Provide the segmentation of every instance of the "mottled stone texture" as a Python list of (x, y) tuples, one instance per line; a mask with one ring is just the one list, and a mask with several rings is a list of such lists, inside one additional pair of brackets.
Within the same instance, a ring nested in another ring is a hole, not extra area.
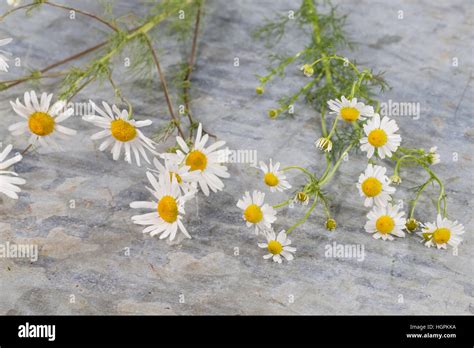
[[(340, 1), (340, 12), (349, 14), (347, 27), (352, 39), (358, 43), (356, 51), (343, 53), (376, 70), (384, 70), (392, 88), (379, 99), (421, 103), (421, 117), (417, 120), (407, 117), (397, 117), (405, 145), (429, 148), (437, 144), (444, 162), (435, 168), (448, 185), (449, 216), (464, 223), (467, 233), (458, 254), (425, 248), (414, 235), (391, 243), (372, 239), (363, 229), (366, 213), (354, 183), (367, 162), (363, 154), (352, 156), (350, 162), (345, 162), (328, 190), (339, 228), (333, 233), (323, 229), (323, 216), (320, 211), (291, 236), (298, 249), (295, 261), (279, 265), (263, 260), (255, 234), (244, 226), (236, 202), (244, 191), (263, 187), (256, 170), (245, 164), (231, 164), (225, 190), (206, 199), (201, 195), (187, 207), (186, 225), (194, 238), (172, 245), (141, 233), (141, 228), (131, 223), (130, 217), (137, 212), (127, 207), (131, 201), (147, 199), (145, 169), (112, 160), (110, 153), (99, 153), (90, 139), (94, 128), (77, 117), (66, 124), (79, 130), (79, 135), (65, 145), (65, 153), (30, 152), (14, 169), (28, 181), (18, 201), (2, 198), (0, 205), (0, 242), (39, 244), (41, 253), (37, 262), (0, 258), (0, 314), (474, 314), (472, 211), (473, 136), (472, 43), (472, 4), (467, 1)], [(210, 132), (227, 141), (231, 148), (258, 150), (259, 161), (271, 157), (288, 165), (300, 164), (321, 172), (324, 160), (312, 145), (319, 132), (318, 114), (299, 102), (294, 120), (270, 120), (264, 115), (279, 96), (296, 90), (305, 80), (294, 66), (284, 81), (275, 81), (260, 98), (255, 95), (256, 75), (265, 72), (267, 49), (250, 36), (255, 27), (275, 13), (294, 9), (295, 1), (234, 1), (208, 0), (192, 87), (193, 111)], [(45, 8), (29, 17), (14, 15), (0, 25), (0, 37), (13, 36), (15, 42), (7, 48), (22, 59), (23, 68), (13, 67), (2, 79), (23, 75), (28, 67), (42, 67), (103, 40), (106, 28), (80, 17), (71, 22), (60, 9)], [(125, 81), (124, 92), (133, 101), (137, 117), (155, 119), (154, 131), (168, 118), (163, 96), (127, 74), (126, 69), (119, 80)], [(6, 127), (17, 119), (7, 102), (23, 94), (26, 84), (0, 94), (1, 140), (23, 150), (26, 141), (10, 136)], [(325, 245), (333, 242), (365, 245), (365, 260), (325, 258)], [(160, 37), (160, 54), (165, 71), (184, 53), (171, 38)], [(281, 53), (294, 53), (308, 43), (308, 37), (292, 30), (277, 49)], [(107, 84), (89, 86), (76, 99), (114, 100)], [(431, 188), (430, 197), (421, 199), (417, 216), (422, 220), (434, 220), (436, 188)], [(404, 170), (403, 188), (396, 198), (407, 198), (407, 190), (422, 182), (425, 174)], [(287, 228), (304, 213), (302, 208), (281, 211), (275, 228)], [(119, 1), (114, 9), (118, 15), (141, 10), (135, 2)], [(77, 6), (92, 11), (99, 9), (95, 1), (82, 1)], [(42, 88), (55, 93), (58, 87), (49, 79)], [(283, 194), (266, 195), (273, 204), (282, 200)], [(300, 175), (289, 176), (294, 186), (303, 181)], [(234, 57), (240, 58), (240, 67), (233, 67)], [(451, 66), (454, 56), (460, 61), (457, 67)], [(402, 9), (405, 19), (398, 19), (398, 11)], [(75, 200), (76, 209), (69, 208), (70, 200)], [(3, 0), (0, 9), (7, 10)]]

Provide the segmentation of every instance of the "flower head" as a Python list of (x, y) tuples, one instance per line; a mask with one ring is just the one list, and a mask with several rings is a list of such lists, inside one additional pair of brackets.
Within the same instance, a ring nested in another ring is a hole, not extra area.
[(359, 177), (359, 181), (357, 185), (361, 196), (365, 198), (364, 206), (369, 207), (374, 206), (372, 205), (385, 206), (391, 199), (390, 193), (391, 194), (395, 192), (395, 188), (390, 186), (390, 182), (386, 175), (386, 168), (381, 166), (369, 164), (365, 171)]
[(457, 247), (461, 243), (462, 239), (460, 236), (464, 233), (464, 226), (456, 221), (452, 221), (442, 217), (439, 213), (438, 213), (436, 222), (431, 223), (429, 222), (424, 225), (421, 232), (418, 232), (418, 235), (423, 238), (424, 243), (427, 247), (436, 246), (439, 250), (440, 248), (447, 249), (448, 244), (453, 247)]
[(17, 98), (15, 102), (10, 101), (12, 108), (23, 120), (8, 127), (12, 135), (17, 136), (24, 134), (26, 132), (30, 134), (29, 140), (29, 144), (33, 145), (38, 142), (42, 147), (54, 147), (57, 151), (61, 149), (56, 142), (56, 138), (76, 134), (75, 130), (60, 125), (60, 123), (72, 116), (74, 112), (73, 108), (69, 108), (65, 109), (66, 105), (66, 101), (57, 101), (51, 106), (51, 101), (53, 94), (42, 93), (39, 100), (35, 92), (24, 92), (24, 104)]
[(283, 229), (277, 236), (273, 230), (268, 230), (270, 231), (265, 231), (265, 234), (267, 241), (266, 243), (258, 243), (259, 248), (267, 249), (269, 253), (263, 256), (264, 259), (268, 259), (272, 258), (274, 262), (282, 263), (282, 255), (288, 262), (294, 259), (293, 253), (296, 251), (296, 248), (290, 246), (291, 241)]
[(150, 163), (145, 149), (156, 156), (155, 143), (144, 135), (139, 128), (151, 125), (153, 121), (149, 120), (137, 121), (131, 118), (127, 110), (120, 110), (113, 104), (111, 108), (107, 102), (102, 102), (103, 110), (98, 107), (95, 103), (89, 101), (93, 108), (99, 115), (87, 115), (83, 116), (83, 120), (91, 123), (103, 129), (103, 130), (96, 133), (91, 136), (92, 140), (106, 139), (99, 145), (99, 151), (103, 151), (112, 145), (111, 152), (114, 160), (118, 160), (124, 148), (124, 160), (131, 164), (132, 162), (132, 151), (134, 155), (137, 166), (141, 166), (140, 156), (144, 158), (146, 162)]
[(153, 163), (156, 169), (149, 169), (149, 171), (157, 174), (158, 176), (163, 175), (167, 175), (171, 177), (175, 177), (178, 184), (183, 194), (191, 192), (195, 193), (196, 189), (196, 182), (198, 179), (198, 173), (195, 171), (190, 171), (190, 167), (184, 164), (177, 163), (171, 159), (164, 159), (164, 166), (156, 157), (153, 159)]
[(305, 192), (301, 191), (295, 195), (295, 196), (293, 200), (295, 202), (297, 202), (303, 205), (308, 205), (309, 201), (309, 197)]
[(439, 163), (440, 163), (440, 156), (438, 152), (437, 151), (437, 147), (435, 146), (436, 147), (431, 147), (427, 156), (428, 163), (431, 165), (435, 165)]
[(255, 230), (256, 234), (266, 229), (271, 229), (271, 225), (276, 219), (276, 212), (272, 207), (265, 203), (264, 203), (265, 193), (260, 192), (255, 190), (251, 196), (249, 192), (245, 192), (243, 198), (238, 201), (237, 206), (244, 211), (243, 218), (246, 222), (247, 227), (255, 226)]
[[(1, 50), (0, 51), (0, 71), (8, 72), (9, 65), (7, 64), (8, 58), (5, 56), (9, 56), (12, 54), (11, 53)], [(12, 41), (12, 38), (7, 38), (3, 39), (0, 39), (0, 47), (6, 45)]]
[(145, 209), (151, 209), (153, 212), (141, 215), (132, 216), (132, 220), (135, 224), (142, 225), (149, 225), (143, 231), (143, 233), (150, 233), (150, 236), (161, 234), (159, 238), (164, 239), (169, 237), (171, 241), (175, 239), (178, 231), (182, 232), (186, 237), (191, 238), (189, 234), (181, 221), (185, 213), (184, 208), (185, 202), (193, 197), (193, 193), (188, 193), (184, 195), (180, 195), (180, 189), (176, 177), (171, 177), (165, 174), (159, 176), (158, 181), (152, 173), (148, 172), (146, 174), (152, 188), (148, 188), (156, 200), (152, 201), (135, 201), (130, 204), (130, 208)]
[(209, 138), (208, 134), (202, 135), (202, 125), (199, 124), (194, 144), (190, 148), (181, 137), (175, 137), (180, 148), (175, 154), (168, 153), (162, 155), (163, 158), (172, 160), (176, 163), (183, 164), (189, 167), (189, 172), (195, 172), (196, 180), (205, 196), (209, 196), (211, 190), (215, 192), (222, 190), (224, 185), (220, 178), (227, 178), (231, 176), (227, 171), (227, 167), (222, 165), (221, 157), (217, 149), (225, 145), (225, 141), (218, 141), (206, 148), (205, 146)]
[(401, 237), (405, 237), (405, 233), (402, 231), (405, 227), (406, 219), (403, 218), (404, 212), (399, 212), (399, 206), (390, 204), (383, 206), (376, 206), (367, 216), (368, 220), (365, 226), (366, 232), (371, 233), (375, 239), (394, 240), (394, 236)]
[(337, 225), (336, 220), (335, 220), (331, 218), (329, 218), (328, 220), (327, 218), (325, 225), (327, 230), (332, 231), (336, 229)]
[(264, 88), (262, 86), (258, 86), (257, 88), (256, 86), (256, 92), (258, 95), (262, 95), (264, 92)]
[(379, 114), (375, 113), (373, 117), (363, 126), (366, 137), (360, 139), (361, 146), (361, 150), (367, 152), (367, 157), (371, 158), (376, 150), (379, 157), (383, 160), (386, 156), (391, 157), (393, 152), (395, 152), (401, 143), (401, 136), (394, 133), (399, 129), (395, 121), (385, 116), (381, 121)]
[(305, 76), (310, 77), (314, 74), (314, 69), (311, 65), (307, 64), (304, 64), (300, 69), (304, 74)]
[(23, 159), (20, 153), (11, 158), (7, 160), (5, 159), (10, 153), (12, 149), (12, 145), (7, 145), (0, 153), (0, 192), (4, 194), (13, 199), (18, 199), (18, 194), (22, 190), (16, 185), (22, 185), (26, 183), (25, 179), (17, 178), (18, 174), (12, 171), (4, 170)]
[(418, 228), (419, 224), (417, 220), (413, 218), (409, 218), (406, 223), (405, 225), (406, 229), (408, 232), (412, 232), (416, 230)]
[(329, 138), (325, 137), (321, 137), (315, 142), (315, 146), (321, 150), (326, 152), (330, 152), (332, 150), (332, 146), (333, 146), (332, 142)]
[(356, 98), (354, 98), (350, 101), (343, 96), (342, 95), (341, 100), (330, 100), (327, 102), (331, 112), (336, 114), (346, 121), (349, 122), (355, 121), (359, 119), (363, 119), (366, 117), (372, 117), (374, 114), (374, 110), (372, 106), (365, 105), (364, 103), (358, 102)]
[(397, 175), (392, 175), (390, 178), (390, 182), (394, 184), (399, 185), (402, 181), (401, 177)]
[(268, 116), (271, 118), (276, 118), (278, 116), (281, 111), (278, 109), (270, 109), (268, 112)]
[(271, 159), (270, 159), (268, 167), (264, 162), (260, 161), (260, 168), (264, 174), (264, 183), (270, 188), (271, 192), (279, 191), (281, 192), (284, 190), (291, 188), (291, 185), (286, 181), (286, 177), (282, 171), (279, 171), (280, 164), (278, 161), (274, 166)]

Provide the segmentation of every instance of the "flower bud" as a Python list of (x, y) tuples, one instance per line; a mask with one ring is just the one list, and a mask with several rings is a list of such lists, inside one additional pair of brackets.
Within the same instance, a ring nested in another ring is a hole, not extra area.
[(409, 218), (411, 219), (408, 219), (405, 226), (408, 231), (412, 232), (418, 228), (419, 223), (413, 218)]
[(336, 229), (337, 224), (335, 220), (331, 218), (329, 220), (328, 218), (325, 224), (327, 230), (332, 231)]

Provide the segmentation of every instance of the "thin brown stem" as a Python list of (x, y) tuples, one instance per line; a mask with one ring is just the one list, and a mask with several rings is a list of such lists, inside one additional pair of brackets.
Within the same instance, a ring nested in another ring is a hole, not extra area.
[(181, 128), (179, 119), (176, 116), (173, 109), (169, 94), (169, 92), (166, 81), (159, 62), (158, 57), (155, 51), (149, 38), (146, 34), (143, 34), (146, 42), (149, 48), (154, 62), (157, 68), (158, 73), (161, 83), (170, 115), (174, 122), (176, 126), (181, 137), (185, 138), (184, 134)]
[(200, 2), (197, 10), (192, 43), (191, 54), (188, 63), (187, 71), (184, 77), (183, 82), (183, 99), (185, 108), (189, 122), (190, 122), (189, 139), (192, 139), (194, 126), (194, 123), (190, 107), (189, 94), (189, 88), (191, 75), (195, 62), (196, 53), (197, 49), (197, 39), (199, 31), (201, 12), (201, 2)]
[(20, 154), (23, 156), (32, 146), (32, 144), (29, 144)]
[[(77, 59), (81, 57), (102, 47), (108, 43), (108, 41), (104, 41), (94, 46), (88, 48), (84, 50), (66, 58), (60, 61), (54, 63), (40, 70), (41, 75), (42, 74), (57, 67), (65, 64), (73, 60)], [(27, 76), (27, 77), (19, 79), (14, 82), (9, 84), (1, 90), (5, 90), (25, 82), (36, 78), (38, 77), (32, 76)]]
[(114, 25), (110, 23), (96, 15), (87, 12), (71, 7), (53, 3), (45, 0), (44, 4), (47, 5), (58, 8), (70, 11), (74, 11), (88, 17), (93, 18), (93, 19), (98, 21), (112, 29), (113, 31), (118, 32), (118, 28)]
[(29, 8), (33, 6), (38, 5), (37, 3), (31, 3), (29, 4), (23, 5), (12, 9), (8, 11), (1, 16), (0, 17), (0, 21), (1, 21), (6, 17), (15, 12), (20, 10)]

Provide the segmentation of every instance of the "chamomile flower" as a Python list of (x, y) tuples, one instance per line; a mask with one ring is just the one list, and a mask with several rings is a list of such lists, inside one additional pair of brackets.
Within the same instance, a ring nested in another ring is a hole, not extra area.
[(342, 96), (340, 100), (330, 100), (327, 102), (331, 112), (336, 114), (346, 121), (349, 122), (355, 121), (359, 119), (363, 119), (366, 117), (372, 117), (374, 114), (374, 110), (372, 106), (368, 106), (361, 102), (357, 102), (356, 98), (349, 100)]
[(432, 223), (429, 222), (424, 224), (421, 232), (418, 232), (418, 235), (423, 238), (427, 247), (435, 246), (439, 249), (447, 249), (448, 243), (451, 247), (456, 248), (460, 244), (462, 240), (460, 236), (464, 233), (464, 226), (456, 221), (452, 221), (442, 217), (439, 213), (438, 213), (436, 222)]
[(302, 191), (299, 192), (297, 192), (297, 193), (293, 199), (294, 204), (295, 203), (299, 203), (302, 205), (308, 205), (309, 201), (309, 195)]
[(400, 145), (401, 141), (401, 136), (394, 133), (399, 129), (395, 121), (390, 119), (386, 116), (381, 119), (379, 114), (375, 113), (373, 117), (363, 126), (366, 137), (360, 138), (361, 150), (367, 152), (367, 157), (371, 158), (376, 150), (379, 157), (383, 160), (386, 156), (391, 157), (393, 152), (395, 152)]
[(391, 194), (395, 192), (395, 188), (391, 187), (389, 179), (385, 174), (386, 172), (386, 168), (381, 166), (369, 164), (368, 165), (364, 173), (359, 176), (359, 181), (357, 185), (361, 196), (365, 198), (364, 206), (369, 207), (374, 206), (372, 205), (385, 206), (391, 199), (390, 193)]
[(294, 259), (293, 253), (296, 251), (296, 248), (290, 246), (291, 241), (283, 229), (277, 236), (273, 230), (265, 231), (265, 234), (267, 239), (267, 243), (258, 243), (259, 248), (267, 249), (269, 253), (263, 256), (264, 259), (268, 259), (272, 258), (274, 262), (282, 263), (282, 255), (288, 262)]
[(4, 194), (13, 199), (18, 199), (18, 194), (22, 190), (16, 185), (22, 185), (26, 183), (25, 179), (17, 178), (18, 174), (12, 171), (6, 171), (5, 169), (18, 162), (22, 160), (21, 154), (18, 154), (11, 158), (7, 160), (5, 160), (10, 153), (12, 149), (12, 145), (7, 145), (0, 154), (0, 192)]
[(170, 159), (164, 160), (164, 166), (156, 157), (153, 159), (153, 163), (156, 169), (149, 169), (150, 171), (158, 174), (158, 176), (163, 174), (171, 177), (175, 177), (178, 184), (183, 194), (191, 192), (195, 193), (196, 189), (196, 182), (198, 178), (197, 172), (189, 172), (190, 167), (184, 164), (180, 164)]
[[(7, 56), (9, 56), (12, 54), (11, 53), (1, 50), (0, 51), (0, 71), (7, 72), (8, 72), (8, 70), (9, 66), (7, 62), (8, 60)], [(0, 47), (6, 45), (12, 41), (12, 38), (6, 38), (0, 40)]]
[(260, 168), (264, 174), (264, 183), (269, 187), (271, 192), (279, 191), (281, 192), (284, 190), (291, 188), (291, 185), (286, 181), (286, 177), (282, 171), (279, 171), (280, 164), (278, 161), (274, 166), (271, 159), (270, 159), (268, 167), (264, 162), (260, 161)]
[(243, 198), (238, 201), (237, 206), (244, 211), (243, 218), (246, 222), (247, 227), (255, 226), (255, 230), (256, 234), (265, 229), (271, 229), (271, 225), (276, 219), (276, 212), (272, 207), (265, 203), (264, 203), (265, 193), (254, 190), (252, 195), (247, 191), (243, 197)]
[(114, 160), (118, 160), (124, 148), (124, 160), (131, 164), (132, 162), (132, 151), (137, 165), (141, 166), (140, 157), (144, 158), (146, 162), (150, 163), (145, 150), (155, 155), (159, 154), (155, 151), (155, 144), (152, 140), (145, 136), (139, 128), (145, 127), (152, 124), (151, 120), (136, 121), (131, 119), (127, 110), (120, 110), (113, 104), (111, 108), (106, 102), (102, 102), (105, 112), (90, 100), (89, 102), (93, 108), (99, 115), (84, 115), (82, 119), (104, 129), (90, 136), (92, 140), (104, 139), (99, 147), (99, 151), (103, 151), (112, 145), (111, 152)]
[(29, 144), (33, 145), (38, 142), (42, 147), (54, 147), (57, 151), (61, 149), (56, 142), (57, 138), (76, 134), (75, 130), (60, 125), (60, 123), (72, 116), (74, 112), (73, 108), (66, 108), (66, 101), (58, 101), (51, 105), (51, 101), (53, 94), (42, 93), (39, 100), (34, 91), (24, 93), (24, 106), (17, 97), (15, 102), (10, 101), (12, 108), (23, 120), (8, 127), (12, 135), (17, 136), (24, 134), (25, 132), (30, 133)]
[(209, 138), (208, 134), (202, 135), (202, 125), (199, 124), (194, 145), (190, 148), (180, 136), (176, 137), (177, 142), (181, 149), (174, 154), (165, 154), (161, 156), (166, 159), (170, 159), (190, 167), (191, 172), (196, 171), (197, 175), (197, 181), (203, 193), (208, 197), (211, 189), (214, 192), (222, 190), (224, 185), (220, 178), (227, 178), (231, 176), (227, 171), (227, 167), (221, 164), (221, 159), (220, 150), (216, 151), (219, 148), (225, 145), (225, 141), (218, 141), (206, 148), (205, 146)]
[(435, 146), (436, 147), (431, 147), (428, 154), (427, 155), (427, 159), (430, 165), (435, 165), (439, 163), (440, 163), (440, 156), (438, 152), (437, 151), (437, 147)]
[(378, 239), (389, 240), (391, 241), (395, 238), (392, 236), (405, 237), (405, 233), (402, 231), (405, 227), (406, 220), (403, 216), (405, 212), (399, 212), (399, 205), (393, 205), (389, 203), (385, 206), (376, 206), (367, 216), (368, 220), (365, 226), (365, 231), (372, 234), (373, 238)]
[(321, 137), (315, 142), (315, 146), (321, 150), (326, 152), (330, 152), (332, 150), (332, 146), (333, 146), (332, 142), (329, 138), (325, 137)]
[(169, 238), (172, 242), (179, 231), (189, 238), (191, 238), (185, 227), (181, 221), (185, 213), (184, 208), (184, 203), (192, 197), (192, 192), (181, 196), (179, 186), (176, 177), (171, 177), (165, 174), (159, 176), (158, 182), (153, 173), (147, 172), (147, 177), (153, 187), (149, 189), (157, 201), (135, 201), (130, 204), (130, 208), (145, 209), (151, 209), (153, 212), (141, 215), (132, 216), (132, 220), (135, 224), (142, 225), (149, 225), (143, 231), (143, 233), (150, 233), (151, 237), (160, 234), (160, 239)]

